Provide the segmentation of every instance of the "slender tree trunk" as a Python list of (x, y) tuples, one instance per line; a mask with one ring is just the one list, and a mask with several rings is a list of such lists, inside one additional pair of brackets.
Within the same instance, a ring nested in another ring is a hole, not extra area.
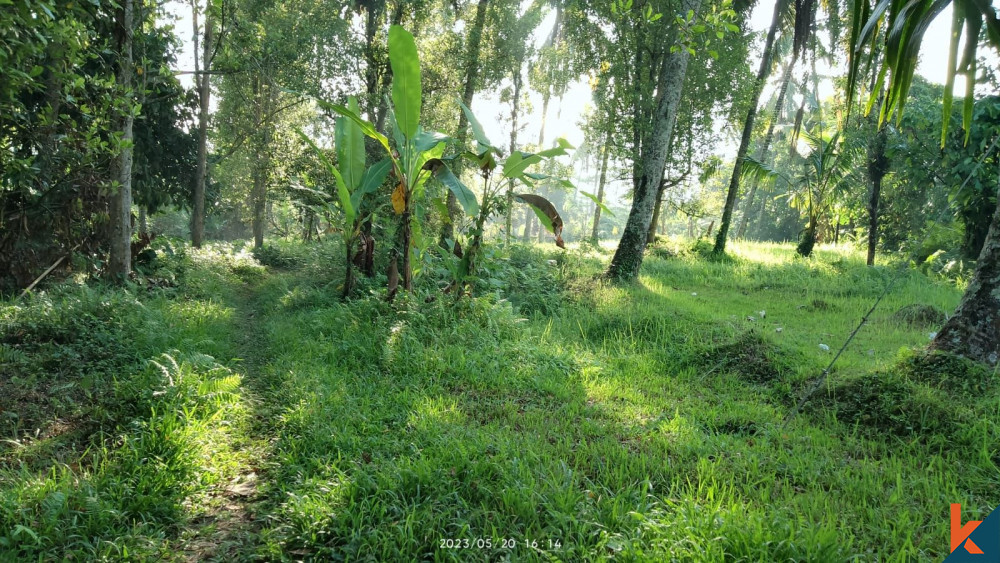
[[(690, 55), (685, 48), (666, 54), (657, 79), (657, 98), (652, 130), (649, 139), (643, 142), (642, 174), (634, 195), (632, 205), (621, 240), (607, 272), (609, 278), (620, 281), (636, 279), (642, 262), (646, 239), (659, 184), (662, 178), (669, 144), (672, 134)], [(700, 11), (701, 0), (682, 0), (681, 13)]]
[[(759, 153), (760, 161), (766, 163), (768, 159), (770, 146), (773, 139), (775, 125), (779, 119), (794, 67), (797, 61), (798, 51), (793, 51), (792, 59), (788, 63), (784, 69), (774, 110), (762, 145)], [(737, 234), (738, 239), (744, 238), (758, 186), (758, 182), (754, 181), (751, 184), (751, 189), (744, 204), (744, 211)]]
[(411, 260), (412, 250), (411, 213), (409, 206), (409, 195), (407, 195), (406, 208), (401, 217), (403, 237), (402, 243), (403, 247), (403, 289), (408, 292), (412, 291), (412, 275)]
[(525, 242), (529, 242), (531, 240), (532, 232), (532, 220), (534, 216), (533, 212), (530, 207), (526, 206), (524, 217), (524, 231), (521, 239)]
[[(598, 202), (604, 203), (606, 181), (607, 177), (607, 168), (610, 150), (611, 131), (610, 127), (606, 133), (605, 142), (602, 148), (602, 156), (597, 196)], [(591, 237), (594, 244), (599, 243), (599, 224), (601, 216), (601, 206), (595, 204), (595, 209)]]
[(209, 76), (211, 52), (213, 39), (213, 27), (210, 15), (210, 7), (206, 7), (203, 53), (202, 60), (206, 74), (198, 74), (197, 15), (197, 4), (194, 4), (193, 14), (195, 30), (195, 63), (196, 73), (195, 78), (198, 89), (199, 99), (198, 130), (198, 147), (194, 193), (194, 199), (192, 225), (192, 245), (197, 248), (201, 247), (204, 236), (205, 206), (207, 167), (207, 132), (211, 90)]
[(139, 233), (142, 235), (147, 235), (148, 233), (147, 210), (145, 206), (139, 205)]
[[(514, 86), (511, 115), (511, 119), (512, 127), (510, 137), (509, 155), (517, 149), (518, 118), (520, 103), (521, 89), (523, 84), (523, 80), (521, 71), (522, 61), (517, 61), (513, 80)], [(514, 180), (510, 179), (508, 183), (506, 195), (506, 242), (509, 246), (512, 236), (512, 227)]]
[(654, 208), (649, 228), (646, 239), (646, 245), (653, 244), (655, 241), (660, 220), (664, 191), (663, 187), (665, 183), (661, 182)]
[(252, 175), (253, 187), (251, 196), (253, 213), (252, 220), (252, 228), (255, 248), (263, 247), (264, 232), (266, 224), (267, 194), (268, 177), (270, 170), (270, 155), (273, 127), (271, 114), (274, 103), (274, 89), (259, 76), (254, 79), (254, 103), (257, 107), (257, 120), (260, 130), (254, 134), (258, 139), (257, 151), (252, 164)]
[[(465, 81), (462, 100), (465, 105), (471, 109), (478, 76), (482, 34), (489, 0), (478, 0), (473, 26), (470, 30), (466, 55)], [(448, 189), (447, 194), (447, 206), (449, 214), (449, 221), (442, 223), (441, 243), (448, 239), (454, 239), (454, 225), (461, 216), (462, 211), (453, 192)], [(464, 149), (466, 143), (468, 122), (465, 112), (460, 109), (458, 127), (456, 134), (457, 143), (460, 148)]]
[(384, 0), (376, 0), (365, 3), (366, 8), (365, 31), (365, 40), (363, 50), (365, 61), (365, 70), (364, 75), (367, 98), (366, 107), (370, 119), (376, 119), (381, 102), (379, 95), (379, 66), (376, 60), (375, 39), (385, 6)]
[[(642, 97), (637, 93), (648, 90), (643, 86), (647, 86), (643, 56), (646, 52), (645, 45), (645, 25), (636, 23), (635, 34), (637, 44), (633, 54), (634, 65), (633, 78), (638, 90), (633, 97), (632, 141), (632, 176), (633, 192), (637, 192), (642, 175), (643, 155), (643, 141), (648, 133), (647, 129), (650, 116), (644, 106)], [(650, 83), (648, 91), (653, 91)]]
[(875, 257), (879, 235), (879, 209), (882, 181), (889, 168), (889, 160), (886, 154), (887, 136), (884, 123), (872, 139), (869, 145), (868, 154), (869, 159), (868, 166), (868, 174), (872, 185), (868, 204), (869, 224), (868, 234), (867, 257), (866, 262), (868, 266), (873, 266), (875, 262)]
[(733, 211), (739, 189), (739, 182), (742, 170), (742, 164), (747, 154), (756, 117), (759, 100), (764, 83), (770, 71), (772, 55), (776, 33), (781, 22), (783, 13), (787, 5), (787, 0), (776, 0), (771, 24), (766, 38), (760, 66), (753, 89), (738, 151), (726, 198), (722, 217), (713, 252), (717, 254), (724, 254)]
[(58, 42), (53, 41), (48, 44), (48, 55), (45, 65), (45, 97), (46, 103), (43, 110), (45, 118), (42, 122), (49, 124), (43, 127), (44, 132), (43, 143), (36, 160), (39, 172), (39, 178), (45, 185), (51, 185), (55, 182), (58, 169), (58, 153), (61, 132), (60, 124), (61, 103), (64, 97), (62, 89), (61, 73), (66, 66), (62, 59), (61, 53), (62, 49)]
[(1000, 196), (986, 240), (979, 256), (976, 269), (959, 306), (932, 341), (930, 348), (949, 352), (996, 367), (1000, 350)]
[(121, 282), (127, 279), (131, 270), (131, 246), (132, 226), (131, 218), (132, 196), (131, 190), (133, 154), (132, 147), (133, 134), (132, 93), (133, 62), (132, 51), (133, 29), (133, 0), (121, 0), (121, 7), (117, 15), (117, 29), (119, 53), (117, 80), (127, 101), (127, 107), (119, 120), (123, 146), (112, 162), (111, 178), (118, 183), (118, 188), (111, 200), (111, 229), (110, 252), (107, 273), (114, 282)]
[(254, 241), (254, 248), (263, 248), (265, 220), (266, 180), (266, 171), (261, 163), (255, 163), (253, 167), (252, 178), (253, 183), (252, 194), (252, 229)]
[[(525, 241), (529, 243), (537, 230), (537, 236), (540, 240), (543, 232), (543, 227), (534, 213), (530, 208), (526, 210), (526, 218), (527, 224), (525, 232)], [(538, 144), (538, 148), (542, 149), (544, 145), (545, 133), (549, 103), (550, 103), (551, 91), (548, 85), (543, 95), (543, 101)]]

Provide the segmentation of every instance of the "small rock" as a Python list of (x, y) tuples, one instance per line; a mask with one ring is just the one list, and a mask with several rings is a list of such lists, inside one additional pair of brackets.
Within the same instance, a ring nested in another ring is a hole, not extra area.
[(825, 352), (829, 352), (830, 351), (830, 347), (828, 345), (820, 343), (819, 346), (820, 349)]
[(697, 292), (692, 292), (691, 294), (692, 296), (696, 296), (698, 295)]
[(874, 357), (875, 353), (875, 351), (874, 349), (870, 349), (867, 351), (867, 355), (873, 357)]
[(936, 338), (937, 334), (937, 332), (933, 332), (933, 331), (928, 334), (929, 339), (932, 340)]
[(783, 332), (783, 327), (777, 327), (775, 330), (776, 333), (780, 333)]
[(766, 311), (764, 310), (762, 310), (758, 312), (758, 316), (763, 319), (764, 318), (766, 317)]
[(748, 321), (752, 322), (756, 321), (755, 317), (752, 316), (748, 316), (747, 319)]

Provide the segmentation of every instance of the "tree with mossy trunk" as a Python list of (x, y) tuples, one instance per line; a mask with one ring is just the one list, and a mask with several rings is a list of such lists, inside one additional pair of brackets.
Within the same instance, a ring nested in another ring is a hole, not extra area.
[(112, 162), (111, 179), (116, 184), (109, 211), (111, 228), (110, 233), (110, 251), (107, 269), (107, 275), (115, 282), (125, 281), (131, 273), (131, 246), (132, 228), (131, 211), (132, 203), (133, 127), (134, 120), (133, 87), (134, 70), (133, 64), (134, 6), (132, 0), (123, 0), (116, 14), (116, 46), (118, 50), (116, 79), (123, 95), (118, 124), (118, 152)]
[[(637, 177), (634, 181), (633, 201), (621, 239), (607, 272), (609, 279), (622, 281), (636, 279), (641, 266), (649, 229), (667, 158), (668, 146), (672, 137), (690, 57), (695, 51), (695, 46), (685, 41), (692, 39), (687, 33), (696, 28), (703, 32), (709, 27), (699, 22), (704, 2), (697, 0), (682, 0), (679, 14), (669, 27), (669, 39), (655, 54), (659, 59), (655, 85), (656, 96), (649, 130), (635, 129), (639, 140), (634, 144), (641, 155), (634, 168)], [(730, 3), (724, 2), (721, 12), (713, 5), (711, 13), (712, 23), (727, 28), (735, 14), (729, 7)], [(641, 119), (641, 107), (635, 117)]]

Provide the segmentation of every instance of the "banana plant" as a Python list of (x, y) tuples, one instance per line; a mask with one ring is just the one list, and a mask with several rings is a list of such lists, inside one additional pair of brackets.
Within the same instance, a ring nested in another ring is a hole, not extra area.
[[(338, 211), (343, 220), (341, 229), (345, 250), (345, 276), (342, 297), (346, 299), (351, 292), (354, 282), (353, 259), (356, 245), (360, 239), (369, 247), (374, 241), (362, 239), (361, 226), (372, 210), (364, 202), (365, 196), (373, 193), (382, 185), (391, 168), (391, 161), (384, 159), (366, 169), (366, 158), (362, 128), (349, 118), (341, 117), (335, 121), (335, 144), (338, 167), (329, 161), (325, 152), (300, 130), (295, 131), (311, 147), (334, 180), (335, 185), (332, 194), (320, 194), (328, 211)], [(347, 106), (353, 113), (359, 111), (355, 97), (349, 97)]]
[[(388, 35), (389, 57), (393, 76), (389, 116), (392, 129), (392, 139), (376, 130), (375, 126), (361, 116), (356, 106), (345, 106), (322, 100), (316, 100), (320, 107), (352, 122), (362, 134), (375, 140), (386, 154), (387, 169), (392, 171), (396, 185), (391, 196), (391, 207), (400, 220), (402, 238), (402, 283), (405, 290), (412, 291), (413, 267), (413, 247), (424, 253), (430, 244), (421, 234), (420, 223), (424, 210), (420, 204), (425, 193), (426, 182), (441, 159), (449, 137), (438, 132), (426, 131), (419, 125), (422, 99), (420, 65), (413, 36), (399, 25), (392, 25)], [(460, 200), (467, 194), (456, 194)]]
[[(458, 179), (446, 164), (455, 157), (444, 158), (445, 145), (453, 139), (443, 134), (423, 129), (419, 124), (422, 103), (420, 64), (413, 36), (399, 25), (392, 25), (388, 35), (389, 59), (393, 77), (388, 115), (392, 130), (392, 139), (377, 130), (373, 124), (361, 116), (356, 106), (345, 106), (317, 99), (320, 108), (352, 121), (362, 134), (375, 140), (385, 153), (396, 184), (391, 196), (391, 207), (399, 218), (402, 236), (402, 286), (407, 291), (412, 291), (414, 247), (425, 255), (431, 243), (430, 238), (422, 236), (421, 221), (426, 211), (422, 205), (428, 180), (433, 176), (453, 193), (467, 215), (474, 220), (469, 248), (462, 256), (457, 278), (463, 281), (473, 272), (475, 257), (482, 241), (483, 226), (500, 206), (499, 181), (490, 184), (500, 151), (487, 140), (481, 125), (463, 103), (477, 142), (478, 150), (458, 155), (474, 160), (487, 183), (481, 204), (473, 192)], [(530, 187), (533, 180), (543, 180), (548, 176), (528, 172), (529, 167), (548, 158), (566, 154), (571, 145), (561, 139), (556, 147), (537, 153), (513, 152), (502, 164), (501, 180), (519, 180)], [(553, 205), (539, 196), (527, 194), (518, 197), (533, 207), (543, 223), (555, 235), (557, 245), (564, 247), (561, 235), (562, 221)], [(338, 179), (338, 190), (350, 194), (343, 179)], [(342, 193), (340, 206), (346, 209)]]
[[(531, 188), (534, 181), (550, 179), (548, 175), (528, 172), (531, 167), (548, 159), (568, 154), (567, 150), (574, 148), (566, 141), (560, 138), (555, 147), (535, 153), (515, 151), (500, 162), (501, 151), (489, 141), (481, 124), (469, 108), (459, 100), (475, 139), (477, 147), (475, 151), (466, 151), (459, 155), (474, 162), (483, 181), (482, 199), (478, 199), (473, 191), (466, 186), (439, 160), (428, 162), (435, 178), (456, 194), (458, 200), (471, 223), (466, 232), (467, 241), (464, 250), (457, 240), (453, 242), (453, 252), (459, 259), (457, 265), (451, 268), (454, 279), (449, 289), (475, 281), (476, 258), (482, 246), (485, 225), (490, 218), (504, 209), (506, 202), (505, 191), (518, 182)], [(513, 198), (530, 206), (546, 229), (553, 233), (557, 246), (565, 248), (561, 234), (564, 224), (554, 205), (544, 197), (533, 194), (513, 194)], [(567, 187), (575, 187), (568, 180), (552, 179)]]

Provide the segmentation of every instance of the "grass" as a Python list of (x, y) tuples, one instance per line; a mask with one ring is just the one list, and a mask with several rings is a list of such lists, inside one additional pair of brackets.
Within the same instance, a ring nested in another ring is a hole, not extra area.
[[(865, 267), (860, 253), (821, 247), (811, 260), (798, 259), (790, 245), (735, 243), (728, 260), (710, 260), (669, 241), (648, 255), (639, 283), (618, 288), (595, 279), (609, 256), (600, 249), (554, 252), (542, 247), (495, 251), (476, 299), (442, 298), (434, 287), (435, 263), (427, 265), (417, 293), (386, 304), (379, 289), (382, 280), (363, 281), (355, 300), (340, 302), (334, 248), (282, 243), (255, 258), (234, 247), (179, 251), (164, 268), (177, 274), (176, 288), (126, 291), (68, 286), (0, 310), (5, 338), (1, 362), (18, 370), (3, 392), (19, 423), (5, 421), (0, 477), (0, 552), (8, 559), (93, 558), (279, 560), (752, 560), (936, 560), (948, 553), (948, 505), (960, 501), (968, 518), (982, 519), (995, 506), (1000, 474), (1000, 404), (995, 375), (958, 359), (917, 353), (935, 327), (896, 319), (894, 313), (914, 303), (951, 312), (961, 289), (908, 271), (802, 414), (782, 424), (807, 382), (817, 376), (895, 270)], [(20, 330), (78, 331), (75, 322), (91, 323), (89, 336), (30, 346)], [(90, 392), (72, 391), (64, 401), (52, 388), (89, 380)], [(65, 356), (78, 358), (69, 372), (54, 370)], [(111, 345), (93, 345), (98, 325)]]

